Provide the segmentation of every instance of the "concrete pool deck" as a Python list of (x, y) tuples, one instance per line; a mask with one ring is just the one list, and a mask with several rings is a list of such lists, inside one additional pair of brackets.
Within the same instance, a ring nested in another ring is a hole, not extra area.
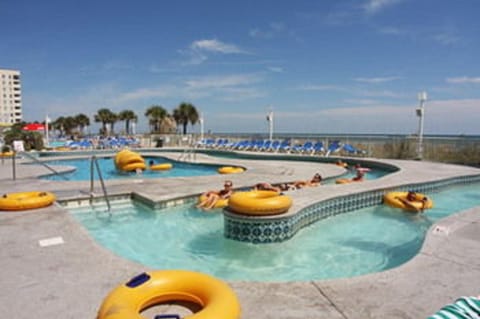
[[(243, 318), (424, 318), (462, 295), (480, 295), (480, 208), (476, 207), (441, 220), (431, 228), (420, 253), (414, 258), (400, 267), (378, 273), (346, 279), (285, 283), (229, 282), (240, 299)], [(59, 204), (42, 209), (14, 213), (0, 212), (0, 238), (2, 246), (0, 256), (2, 292), (0, 296), (0, 312), (7, 318), (94, 318), (103, 299), (111, 289), (148, 268), (115, 255), (95, 242), (84, 229)], [(425, 162), (395, 161), (382, 161), (402, 168), (397, 172), (378, 180), (348, 185), (329, 185), (292, 192), (296, 205), (301, 206), (335, 194), (351, 193), (363, 190), (465, 175), (480, 175), (480, 170), (468, 167)], [(308, 178), (318, 171), (325, 177), (340, 175), (344, 170), (334, 165), (308, 162), (266, 161), (215, 158), (198, 154), (197, 162), (204, 162), (240, 165), (248, 168), (247, 173), (227, 176), (237, 187), (250, 186), (260, 181), (281, 182)], [(136, 192), (156, 200), (185, 196), (221, 186), (226, 176), (216, 175), (196, 178), (148, 179), (136, 178), (127, 184), (123, 181), (107, 181), (108, 194), (118, 194)], [(89, 182), (70, 182), (41, 180), (36, 177), (49, 172), (44, 167), (35, 165), (19, 165), (16, 182), (12, 180), (11, 159), (0, 164), (0, 193), (37, 190), (53, 191), (59, 199), (86, 197), (89, 193)], [(61, 237), (63, 244), (41, 246), (38, 241)], [(176, 159), (178, 154), (160, 154)], [(102, 193), (96, 183), (95, 192)]]

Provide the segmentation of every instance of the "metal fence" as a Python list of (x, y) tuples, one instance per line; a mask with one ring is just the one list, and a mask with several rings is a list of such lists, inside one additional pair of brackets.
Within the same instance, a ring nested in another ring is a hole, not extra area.
[[(343, 144), (349, 144), (364, 152), (357, 154), (348, 154), (340, 152), (335, 155), (364, 156), (382, 158), (411, 159), (418, 159), (418, 139), (416, 136), (394, 135), (335, 135), (293, 134), (279, 134), (273, 137), (276, 140), (289, 140), (292, 145), (300, 145), (308, 141), (322, 141), (326, 147), (332, 142), (337, 141)], [(423, 136), (423, 154), (422, 159), (431, 161), (457, 163), (463, 164), (476, 165), (480, 164), (480, 136)], [(142, 146), (147, 147), (187, 147), (193, 145), (200, 140), (200, 136), (196, 134), (181, 135), (175, 134), (163, 134), (159, 135), (145, 135), (141, 137)], [(204, 139), (227, 139), (231, 142), (236, 142), (242, 140), (255, 140), (268, 139), (268, 136), (264, 134), (212, 134), (204, 136)]]

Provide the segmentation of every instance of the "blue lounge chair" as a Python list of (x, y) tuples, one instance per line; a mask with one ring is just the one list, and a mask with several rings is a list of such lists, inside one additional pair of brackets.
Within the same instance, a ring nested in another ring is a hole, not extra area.
[(278, 151), (287, 152), (289, 152), (291, 147), (290, 144), (290, 140), (285, 140), (281, 142), (278, 148)]
[(247, 146), (249, 142), (248, 140), (243, 140), (238, 142), (233, 145), (232, 149), (239, 150), (243, 150), (246, 146), (247, 148)]
[(323, 142), (317, 142), (313, 145), (313, 149), (312, 154), (316, 154), (323, 153), (324, 151), (324, 149)]
[(299, 150), (303, 153), (311, 153), (313, 150), (313, 143), (312, 141), (308, 141), (306, 142), (305, 142), (301, 150)]
[(350, 144), (344, 144), (342, 148), (342, 149), (348, 153), (357, 153), (358, 151), (357, 149)]
[(458, 318), (459, 319), (473, 319), (480, 318), (480, 299), (476, 297), (461, 297), (453, 304), (447, 305), (437, 312), (429, 317), (427, 319), (443, 319), (447, 318), (452, 319)]
[(265, 140), (263, 144), (259, 150), (260, 151), (268, 151), (271, 146), (272, 142), (271, 140)]
[(206, 142), (205, 147), (206, 147), (210, 148), (214, 146), (215, 142), (215, 140), (213, 139), (207, 139)]
[(267, 151), (271, 151), (275, 152), (279, 150), (278, 149), (280, 145), (280, 141), (276, 140), (272, 142), (270, 146), (267, 150)]
[(331, 153), (335, 153), (341, 150), (341, 145), (339, 141), (334, 141), (329, 144), (327, 152), (325, 155), (327, 158)]

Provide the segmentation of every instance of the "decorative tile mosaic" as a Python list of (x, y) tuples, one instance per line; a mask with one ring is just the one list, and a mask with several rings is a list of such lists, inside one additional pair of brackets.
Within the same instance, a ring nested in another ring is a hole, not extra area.
[(440, 191), (452, 186), (480, 182), (480, 175), (475, 176), (467, 176), (457, 177), (439, 181), (415, 184), (408, 184), (392, 188), (375, 190), (338, 197), (319, 202), (304, 208), (293, 216), (281, 217), (275, 219), (258, 217), (259, 218), (245, 217), (240, 215), (228, 214), (224, 214), (224, 234), (226, 238), (244, 242), (249, 242), (257, 244), (264, 243), (282, 242), (291, 238), (301, 229), (319, 220), (339, 214), (363, 208), (382, 204), (384, 194), (391, 191), (404, 191), (411, 190), (428, 194)]

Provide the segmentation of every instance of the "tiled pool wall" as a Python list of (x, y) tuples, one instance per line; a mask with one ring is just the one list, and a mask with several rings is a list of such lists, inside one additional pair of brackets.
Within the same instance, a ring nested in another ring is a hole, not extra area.
[(440, 191), (455, 185), (462, 185), (480, 182), (480, 175), (473, 176), (462, 176), (439, 181), (414, 184), (407, 184), (386, 189), (379, 189), (348, 195), (336, 197), (319, 202), (304, 208), (294, 215), (282, 218), (282, 217), (273, 219), (246, 217), (232, 213), (228, 213), (224, 215), (224, 236), (230, 239), (258, 244), (265, 243), (281, 242), (289, 239), (295, 235), (299, 230), (315, 222), (328, 217), (368, 207), (382, 204), (384, 194), (391, 191), (404, 191), (411, 190), (422, 193), (429, 194)]
[[(91, 199), (88, 197), (77, 198), (65, 199), (58, 202), (61, 206), (70, 209), (88, 206), (102, 206), (106, 205), (106, 199), (102, 195), (98, 197), (92, 197)], [(131, 194), (120, 194), (118, 195), (109, 195), (108, 197), (110, 202), (115, 201), (124, 201), (131, 200), (132, 198)]]

